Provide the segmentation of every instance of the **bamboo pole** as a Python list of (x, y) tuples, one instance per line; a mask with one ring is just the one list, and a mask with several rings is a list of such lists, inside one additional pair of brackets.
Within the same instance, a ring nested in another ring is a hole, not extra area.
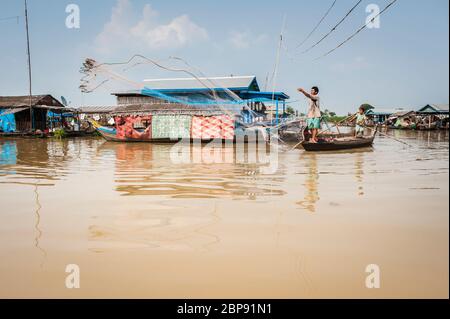
[(344, 123), (344, 122), (349, 120), (352, 121), (356, 117), (357, 113), (356, 113), (352, 115), (347, 117), (344, 119), (336, 123), (332, 126), (330, 128), (327, 124), (328, 128), (327, 129), (322, 131), (318, 133), (318, 137), (319, 136), (335, 127), (336, 127), (340, 124)]
[(370, 127), (365, 126), (365, 128), (369, 129), (376, 132), (377, 133), (381, 135), (386, 137), (403, 144), (408, 146), (409, 147), (413, 147), (412, 145), (403, 141), (393, 137), (389, 135), (376, 130), (377, 129), (374, 129)]

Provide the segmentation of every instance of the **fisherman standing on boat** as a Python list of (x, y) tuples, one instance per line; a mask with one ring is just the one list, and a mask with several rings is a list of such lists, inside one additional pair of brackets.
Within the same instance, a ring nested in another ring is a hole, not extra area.
[(299, 88), (298, 91), (304, 94), (310, 101), (309, 109), (307, 117), (307, 121), (308, 129), (311, 131), (312, 135), (310, 143), (318, 143), (317, 135), (320, 128), (321, 117), (320, 102), (319, 92), (319, 88), (315, 86), (316, 87), (312, 87), (311, 92), (307, 93), (303, 88)]

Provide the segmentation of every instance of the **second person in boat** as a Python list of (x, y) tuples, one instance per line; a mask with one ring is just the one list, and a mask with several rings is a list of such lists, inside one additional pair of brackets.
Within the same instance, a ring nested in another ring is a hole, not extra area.
[(365, 114), (365, 109), (362, 105), (359, 109), (359, 110), (356, 117), (356, 129), (355, 136), (358, 137), (364, 137), (364, 133), (366, 125), (367, 119), (366, 115)]

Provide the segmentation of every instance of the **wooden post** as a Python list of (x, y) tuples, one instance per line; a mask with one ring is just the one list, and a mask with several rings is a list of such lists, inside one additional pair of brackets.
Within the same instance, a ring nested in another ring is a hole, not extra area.
[(27, 46), (28, 66), (29, 90), (29, 98), (30, 118), (30, 127), (32, 133), (34, 129), (33, 116), (32, 93), (32, 79), (31, 58), (30, 48), (29, 35), (29, 30), (28, 17), (27, 0), (24, 0), (25, 8), (26, 31), (27, 41)]

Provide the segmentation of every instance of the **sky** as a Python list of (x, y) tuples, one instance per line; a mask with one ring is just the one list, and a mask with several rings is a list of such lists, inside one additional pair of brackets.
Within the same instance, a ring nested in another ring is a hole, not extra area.
[[(362, 103), (369, 103), (377, 107), (404, 108), (415, 109), (430, 103), (447, 104), (449, 99), (449, 0), (400, 0), (380, 17), (379, 28), (366, 29), (342, 47), (326, 57), (317, 59), (346, 39), (365, 23), (369, 14), (366, 10), (372, 3), (383, 9), (391, 0), (364, 0), (332, 34), (307, 53), (302, 53), (330, 31), (359, 0), (338, 0), (328, 16), (304, 45), (296, 49), (324, 15), (334, 0), (223, 1), (203, 0), (28, 0), (33, 78), (33, 94), (51, 94), (57, 98), (64, 96), (72, 107), (92, 105), (114, 105), (116, 101), (107, 87), (89, 94), (80, 93), (79, 87), (81, 76), (79, 69), (87, 56), (101, 62), (125, 61), (137, 53), (159, 61), (175, 56), (183, 59), (207, 76), (256, 75), (262, 89), (283, 91), (290, 95), (293, 107), (303, 113), (307, 107), (307, 100), (297, 92), (297, 88), (320, 87), (323, 108), (342, 114), (355, 111)], [(28, 95), (28, 80), (23, 0), (0, 0), (0, 96)], [(182, 77), (186, 75), (143, 66), (136, 68), (126, 76), (135, 81), (152, 78)], [(69, 14), (65, 11), (69, 4), (76, 4), (80, 10), (80, 28), (67, 28), (66, 21)], [(281, 32), (284, 36), (280, 51), (279, 46)], [(19, 16), (19, 21), (5, 18)]]

